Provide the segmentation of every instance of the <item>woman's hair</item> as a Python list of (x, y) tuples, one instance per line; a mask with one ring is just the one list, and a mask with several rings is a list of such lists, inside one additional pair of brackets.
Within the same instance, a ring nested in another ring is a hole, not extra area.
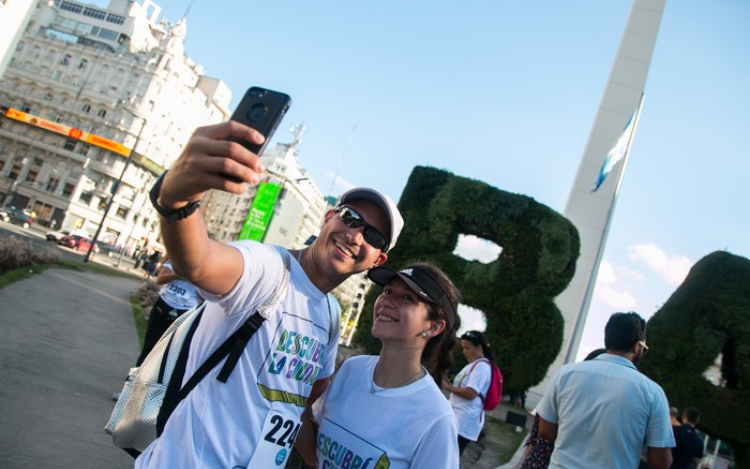
[(486, 337), (481, 331), (471, 330), (466, 332), (461, 336), (461, 340), (466, 340), (472, 343), (476, 346), (478, 345), (481, 346), (484, 357), (491, 361), (493, 364), (495, 361), (494, 352), (489, 344), (486, 339)]
[(453, 350), (457, 341), (456, 334), (461, 325), (461, 320), (457, 313), (457, 308), (462, 299), (462, 295), (445, 273), (434, 265), (426, 262), (419, 262), (411, 265), (426, 271), (439, 285), (448, 298), (455, 311), (446, 311), (438, 305), (426, 302), (429, 320), (445, 320), (446, 328), (428, 341), (422, 353), (421, 362), (427, 369), (437, 384), (441, 386), (444, 374), (451, 369), (453, 362)]

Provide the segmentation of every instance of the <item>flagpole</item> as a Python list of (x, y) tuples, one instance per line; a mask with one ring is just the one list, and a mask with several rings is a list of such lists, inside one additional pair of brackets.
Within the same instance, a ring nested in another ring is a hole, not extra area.
[(576, 353), (583, 330), (582, 318), (586, 317), (584, 314), (588, 309), (590, 304), (605, 246), (607, 240), (620, 187), (627, 163), (634, 136), (636, 132), (645, 95), (642, 93), (634, 115), (633, 127), (629, 137), (624, 157), (622, 159), (622, 165), (617, 175), (612, 203), (607, 213), (606, 219), (603, 232), (602, 241), (598, 247), (592, 270), (590, 274), (587, 282), (581, 307), (576, 317), (576, 323), (573, 329), (568, 346), (564, 363), (570, 363), (575, 360), (574, 354)]

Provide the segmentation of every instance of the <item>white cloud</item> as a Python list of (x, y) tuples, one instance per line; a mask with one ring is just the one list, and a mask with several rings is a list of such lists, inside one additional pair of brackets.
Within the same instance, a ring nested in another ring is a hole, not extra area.
[(476, 260), (483, 263), (489, 263), (495, 261), (502, 251), (501, 247), (490, 241), (471, 235), (464, 235), (460, 235), (455, 249), (453, 253), (467, 260)]
[(462, 325), (457, 334), (460, 337), (465, 331), (472, 330), (484, 331), (486, 328), (486, 321), (483, 312), (474, 308), (469, 307), (459, 303), (458, 313), (461, 318)]
[(596, 290), (596, 297), (608, 305), (621, 310), (630, 310), (635, 309), (637, 302), (636, 298), (630, 293), (626, 291), (619, 291), (608, 285), (600, 285)]
[(607, 260), (602, 260), (600, 264), (596, 281), (597, 286), (600, 285), (611, 285), (616, 283), (617, 279), (613, 265)]
[(653, 244), (641, 244), (628, 247), (629, 256), (632, 262), (644, 261), (648, 266), (668, 283), (672, 285), (678, 285), (683, 282), (693, 264), (691, 260), (683, 255), (668, 255), (660, 248)]

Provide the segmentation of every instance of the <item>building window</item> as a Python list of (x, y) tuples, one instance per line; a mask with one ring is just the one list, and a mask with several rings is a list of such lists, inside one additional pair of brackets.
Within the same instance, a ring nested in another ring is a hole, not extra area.
[(82, 5), (80, 5), (65, 1), (61, 1), (63, 2), (60, 2), (59, 7), (63, 10), (70, 11), (76, 13), (81, 13), (83, 9)]
[(87, 68), (88, 63), (87, 59), (82, 59), (79, 64), (78, 67), (79, 69), (84, 70)]
[(25, 103), (21, 106), (21, 110), (26, 113), (31, 113), (31, 108), (29, 104)]
[(106, 17), (106, 12), (104, 11), (89, 7), (86, 7), (83, 11), (83, 15), (97, 19), (104, 20)]
[(93, 198), (93, 195), (91, 191), (81, 192), (79, 199), (79, 201), (89, 206)]
[(58, 187), (59, 183), (59, 179), (55, 178), (50, 178), (47, 184), (46, 190), (52, 192), (56, 191)]
[(88, 104), (84, 104), (82, 107), (82, 111), (85, 113), (89, 113), (91, 110), (91, 106)]
[(73, 57), (69, 54), (65, 54), (60, 62), (61, 64), (66, 66), (69, 65), (70, 62), (72, 58)]
[(77, 141), (72, 139), (67, 139), (64, 144), (64, 149), (70, 151), (74, 151), (76, 146)]
[(73, 192), (75, 187), (74, 184), (69, 183), (65, 183), (63, 190), (63, 195), (66, 196), (71, 196)]
[(36, 180), (38, 173), (35, 171), (31, 171), (31, 170), (27, 173), (26, 180), (28, 182), (33, 182)]
[(114, 31), (104, 28), (99, 28), (98, 34), (97, 35), (102, 38), (110, 40), (117, 40), (118, 36), (119, 36), (118, 32)]
[(110, 22), (116, 24), (121, 25), (123, 24), (125, 20), (125, 16), (117, 15), (112, 13), (108, 13), (106, 19), (107, 22)]
[(61, 71), (57, 70), (53, 72), (53, 80), (58, 81), (60, 81), (63, 75)]
[(130, 210), (124, 207), (121, 206), (117, 209), (116, 213), (117, 217), (118, 217), (124, 220), (127, 216)]
[(8, 178), (15, 181), (18, 177), (21, 171), (21, 166), (19, 165), (14, 165), (12, 168)]
[(24, 43), (21, 41), (19, 41), (16, 47), (16, 51), (21, 51), (23, 49)]
[(107, 112), (106, 111), (105, 109), (99, 109), (99, 111), (97, 113), (98, 116), (101, 117), (106, 117)]

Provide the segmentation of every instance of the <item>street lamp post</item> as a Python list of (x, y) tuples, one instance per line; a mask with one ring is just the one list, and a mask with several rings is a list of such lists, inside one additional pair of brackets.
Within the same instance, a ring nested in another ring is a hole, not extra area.
[(114, 200), (120, 188), (122, 181), (131, 162), (143, 131), (146, 126), (147, 122), (146, 118), (141, 118), (142, 122), (134, 144), (129, 153), (122, 171), (117, 182), (115, 184), (114, 188), (105, 208), (104, 213), (95, 233), (84, 260), (87, 264), (90, 260), (94, 251), (96, 243), (103, 227)]

